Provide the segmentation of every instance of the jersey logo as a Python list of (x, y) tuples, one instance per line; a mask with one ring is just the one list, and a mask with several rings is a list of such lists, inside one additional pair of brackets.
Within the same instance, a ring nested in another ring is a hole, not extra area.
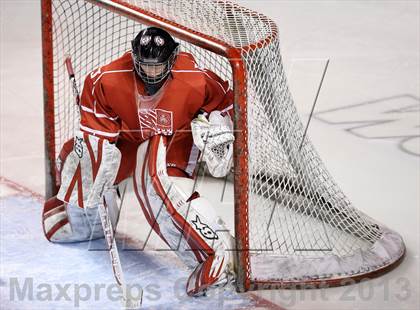
[(206, 224), (202, 222), (201, 221), (197, 214), (196, 217), (195, 222), (193, 219), (192, 223), (196, 226), (194, 227), (199, 231), (201, 235), (207, 239), (213, 240), (217, 240), (218, 239), (218, 235)]
[(139, 120), (141, 133), (143, 139), (150, 138), (151, 136), (160, 134), (165, 135), (173, 135), (173, 111), (168, 111), (161, 109), (139, 109)]

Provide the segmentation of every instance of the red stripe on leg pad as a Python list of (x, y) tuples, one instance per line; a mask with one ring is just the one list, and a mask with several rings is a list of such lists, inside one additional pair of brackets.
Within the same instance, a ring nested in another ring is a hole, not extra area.
[[(164, 203), (169, 213), (180, 228), (181, 226), (184, 237), (188, 240), (190, 237), (198, 246), (198, 248), (203, 250), (209, 255), (214, 255), (214, 251), (201, 237), (191, 226), (185, 219), (184, 217), (179, 214), (169, 198), (161, 182), (159, 174), (163, 174), (167, 176), (166, 171), (158, 171), (157, 165), (158, 163), (158, 155), (159, 147), (166, 147), (166, 137), (162, 136), (155, 136), (150, 139), (149, 148), (150, 153), (148, 163), (149, 161), (149, 173), (152, 179), (152, 183), (156, 192), (160, 197)], [(165, 165), (161, 165), (166, 168), (166, 162)]]
[(188, 202), (189, 202), (200, 197), (200, 195), (196, 190), (195, 192), (191, 194), (191, 196), (185, 201)]
[(65, 225), (69, 223), (68, 219), (66, 218), (67, 219), (63, 219), (57, 223), (45, 234), (47, 239), (50, 241), (52, 236), (61, 228)]
[(43, 214), (44, 214), (56, 208), (64, 205), (64, 202), (60, 200), (55, 196), (53, 196), (44, 203)]

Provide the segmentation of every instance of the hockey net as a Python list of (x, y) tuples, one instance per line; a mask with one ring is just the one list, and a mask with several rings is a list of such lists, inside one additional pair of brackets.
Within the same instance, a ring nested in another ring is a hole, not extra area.
[(388, 270), (399, 262), (405, 251), (404, 243), (399, 235), (373, 220), (355, 208), (333, 180), (310, 141), (304, 134), (304, 129), (289, 91), (282, 62), (276, 25), (265, 16), (227, 1), (214, 0), (140, 0), (122, 1), (42, 0), (45, 115), (47, 166), (47, 197), (56, 192), (55, 161), (62, 145), (73, 136), (77, 115), (64, 63), (66, 56), (71, 55), (76, 77), (80, 81), (91, 71), (120, 56), (129, 49), (131, 39), (145, 26), (154, 25), (164, 28), (174, 35), (181, 44), (181, 50), (192, 53), (201, 67), (210, 69), (229, 82), (235, 93), (235, 232), (238, 254), (238, 289), (245, 290), (262, 285), (276, 287), (326, 283), (333, 285), (343, 284), (346, 279), (368, 277)]

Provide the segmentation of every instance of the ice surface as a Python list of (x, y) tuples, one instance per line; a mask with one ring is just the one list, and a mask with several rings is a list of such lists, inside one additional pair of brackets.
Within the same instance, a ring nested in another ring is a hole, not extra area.
[[(42, 206), (39, 202), (29, 197), (11, 196), (1, 200), (0, 212), (1, 224), (1, 264), (0, 293), (3, 309), (120, 309), (120, 303), (117, 299), (118, 294), (107, 294), (107, 290), (116, 290), (110, 264), (108, 252), (103, 250), (105, 245), (103, 239), (90, 242), (67, 244), (54, 244), (47, 241), (43, 235), (42, 228), (40, 223)], [(238, 294), (231, 287), (211, 293), (207, 297), (192, 298), (185, 295), (185, 284), (190, 272), (172, 255), (157, 251), (138, 251), (122, 250), (120, 256), (126, 282), (132, 285), (132, 294), (136, 297), (138, 284), (144, 287), (143, 309), (227, 309), (252, 308), (254, 302), (248, 295)], [(142, 244), (117, 232), (118, 245), (121, 249), (123, 239), (125, 249), (142, 248)], [(67, 298), (59, 293), (66, 287)]]

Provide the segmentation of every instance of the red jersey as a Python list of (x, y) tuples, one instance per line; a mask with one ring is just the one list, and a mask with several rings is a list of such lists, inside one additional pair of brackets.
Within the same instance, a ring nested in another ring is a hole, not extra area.
[(228, 82), (223, 80), (210, 70), (198, 68), (193, 56), (187, 53), (180, 53), (177, 57), (169, 77), (156, 94), (148, 96), (145, 91), (144, 83), (135, 73), (131, 55), (129, 52), (118, 59), (92, 72), (86, 77), (81, 98), (81, 116), (80, 129), (88, 134), (95, 135), (116, 142), (123, 156), (119, 174), (117, 181), (129, 176), (133, 171), (135, 163), (135, 153), (139, 144), (156, 134), (160, 134), (169, 136), (167, 159), (168, 173), (179, 176), (179, 169), (188, 176), (192, 176), (199, 153), (198, 149), (194, 146), (189, 122), (200, 113), (218, 110), (233, 111), (233, 94), (229, 87)]

